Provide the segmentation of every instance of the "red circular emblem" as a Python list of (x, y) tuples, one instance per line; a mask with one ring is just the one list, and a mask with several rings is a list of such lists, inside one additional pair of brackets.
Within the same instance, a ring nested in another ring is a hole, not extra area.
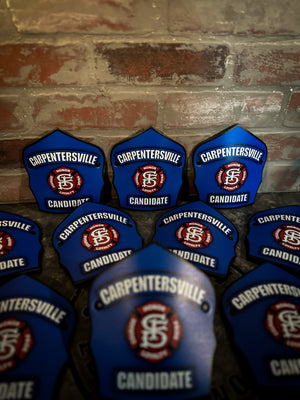
[(0, 322), (0, 373), (15, 367), (20, 361), (24, 360), (32, 348), (33, 346), (33, 338), (31, 330), (27, 324), (14, 318), (9, 318)]
[(182, 326), (176, 314), (172, 312), (171, 308), (158, 301), (150, 301), (145, 304), (136, 308), (136, 312), (131, 314), (130, 318), (126, 326), (126, 336), (129, 342), (131, 349), (135, 350), (138, 356), (145, 359), (150, 362), (158, 362), (172, 355), (172, 350), (177, 349), (182, 335)]
[(57, 193), (64, 196), (71, 196), (79, 191), (81, 187), (83, 182), (82, 178), (77, 171), (66, 167), (62, 167), (51, 171), (48, 178), (48, 182), (52, 189)]
[(247, 177), (247, 170), (245, 165), (238, 162), (232, 162), (227, 164), (220, 168), (216, 175), (216, 178), (219, 186), (223, 189), (229, 191), (233, 191), (241, 187), (244, 183)]
[(11, 235), (5, 232), (1, 231), (0, 232), (0, 256), (2, 256), (6, 254), (11, 250), (15, 243), (15, 241)]
[(98, 251), (104, 251), (108, 250), (117, 244), (119, 240), (119, 233), (115, 228), (108, 224), (98, 223), (92, 225), (87, 229), (83, 232), (81, 244), (89, 250)]
[(202, 224), (198, 222), (187, 222), (180, 226), (176, 232), (176, 237), (180, 242), (188, 247), (196, 249), (197, 248), (204, 248), (208, 246), (212, 242), (213, 238), (211, 232), (207, 227)]
[(136, 171), (133, 178), (135, 184), (138, 190), (148, 194), (151, 194), (160, 190), (162, 187), (166, 179), (165, 174), (162, 168), (154, 165), (149, 164), (142, 167), (139, 167)]
[(272, 335), (275, 339), (279, 341), (284, 345), (296, 349), (300, 350), (300, 307), (294, 304), (287, 301), (282, 301), (273, 305), (268, 309), (266, 314), (265, 325), (267, 329)]
[(286, 225), (276, 228), (273, 232), (273, 236), (278, 243), (286, 248), (290, 250), (296, 251), (300, 251), (300, 227), (292, 225)]

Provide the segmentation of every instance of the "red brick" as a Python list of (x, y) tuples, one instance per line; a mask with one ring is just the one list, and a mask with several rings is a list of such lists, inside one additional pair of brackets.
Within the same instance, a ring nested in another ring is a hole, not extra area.
[(18, 111), (17, 113), (18, 104), (17, 100), (14, 100), (8, 97), (7, 98), (3, 97), (0, 100), (0, 130), (14, 130), (23, 128), (23, 121), (18, 118)]
[[(93, 139), (89, 141), (91, 143), (101, 148), (108, 157), (109, 159), (111, 149), (117, 144), (122, 141), (123, 141), (129, 138), (127, 137), (131, 135), (136, 132), (134, 130), (127, 133), (129, 134), (125, 133), (125, 135), (114, 135), (110, 132), (109, 132), (105, 134), (98, 135), (94, 135)], [(87, 141), (87, 137), (85, 137), (81, 140)], [(108, 169), (110, 169), (110, 165), (108, 165)]]
[(167, 0), (133, 0), (124, 2), (117, 0), (86, 0), (82, 1), (66, 0), (52, 0), (49, 2), (42, 0), (28, 0), (24, 1), (16, 0), (10, 0), (10, 8), (16, 27), (19, 32), (40, 33), (68, 32), (112, 34), (113, 33), (120, 33), (124, 34), (138, 31), (142, 33), (149, 32), (156, 32), (166, 26)]
[(286, 112), (285, 114), (284, 125), (290, 127), (300, 127), (300, 92), (295, 92), (290, 96)]
[(0, 34), (2, 35), (6, 35), (11, 34), (9, 35), (15, 34), (15, 28), (11, 20), (11, 15), (9, 11), (4, 7), (5, 8), (1, 9), (2, 7), (0, 9), (0, 22), (1, 20), (0, 29)]
[(235, 81), (242, 85), (260, 84), (267, 85), (278, 84), (297, 83), (300, 79), (300, 46), (294, 46), (290, 48), (285, 47), (281, 48), (259, 47), (253, 48), (246, 48), (238, 55), (237, 62), (235, 66), (234, 77)]
[(248, 92), (243, 93), (231, 92), (200, 92), (198, 93), (172, 93), (166, 98), (164, 112), (164, 126), (168, 128), (172, 127), (187, 128), (197, 128), (230, 125), (238, 123), (247, 127), (254, 127), (277, 126), (283, 95), (281, 92), (272, 93), (260, 92), (256, 93)]
[(99, 81), (102, 77), (102, 72), (104, 65), (108, 65), (109, 73), (115, 77), (109, 79), (118, 79), (135, 80), (138, 82), (143, 82), (175, 84), (181, 83), (210, 82), (223, 78), (226, 70), (226, 61), (229, 54), (229, 50), (227, 46), (223, 45), (199, 46), (180, 43), (164, 43), (150, 44), (146, 43), (132, 44), (127, 43), (118, 45), (104, 44), (98, 44), (96, 47), (96, 53), (99, 71)]
[(24, 172), (18, 172), (20, 173), (15, 172), (14, 174), (9, 173), (0, 175), (0, 180), (1, 194), (0, 203), (21, 202), (30, 201), (34, 201), (34, 197), (30, 189), (28, 175)]
[(23, 152), (24, 148), (33, 142), (32, 140), (21, 140), (15, 139), (17, 140), (4, 140), (0, 141), (0, 169), (3, 168), (5, 169), (10, 168), (19, 168), (24, 167), (23, 158)]
[(62, 129), (101, 128), (107, 129), (112, 128), (137, 128), (146, 127), (156, 124), (157, 112), (157, 106), (156, 101), (148, 96), (146, 100), (135, 97), (127, 98), (109, 99), (104, 97), (91, 95), (56, 95), (54, 96), (40, 96), (34, 103), (34, 109), (33, 118), (35, 123), (39, 126), (45, 128), (54, 128), (58, 126)]
[(260, 192), (293, 192), (300, 191), (300, 167), (299, 163), (281, 164), (277, 162), (271, 162), (267, 164), (264, 173), (262, 184), (260, 188)]
[(281, 132), (277, 133), (271, 134), (268, 133), (260, 136), (260, 139), (266, 143), (268, 151), (268, 160), (276, 161), (281, 160), (295, 160), (299, 157), (300, 153), (300, 133), (286, 132)]
[(289, 0), (287, 3), (280, 0), (265, 1), (257, 0), (248, 1), (234, 0), (216, 0), (212, 1), (202, 0), (173, 0), (169, 2), (169, 30), (172, 32), (187, 32), (196, 31), (204, 33), (229, 34), (254, 34), (258, 35), (269, 34), (299, 34), (299, 19), (300, 9), (298, 0)]
[(86, 63), (86, 52), (84, 47), (76, 45), (71, 45), (57, 46), (38, 44), (8, 44), (0, 46), (0, 86), (37, 86), (42, 85), (46, 86), (57, 85), (69, 85), (83, 82)]

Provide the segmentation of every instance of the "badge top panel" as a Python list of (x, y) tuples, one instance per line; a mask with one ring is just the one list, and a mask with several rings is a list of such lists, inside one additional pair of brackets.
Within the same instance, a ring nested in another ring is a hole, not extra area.
[(84, 142), (65, 133), (59, 130), (55, 130), (46, 136), (25, 149), (23, 155), (24, 163), (29, 176), (30, 184), (31, 189), (37, 201), (39, 208), (44, 211), (60, 213), (70, 212), (80, 205), (87, 201), (92, 201), (99, 202), (104, 182), (103, 178), (104, 156), (102, 150), (95, 146)]
[(195, 174), (195, 183), (200, 199), (213, 207), (220, 208), (230, 208), (253, 204), (257, 190), (261, 182), (263, 169), (267, 155), (267, 149), (264, 143), (252, 134), (238, 126), (236, 126), (217, 135), (212, 139), (205, 142), (196, 148), (193, 159)]
[(111, 154), (111, 161), (114, 173), (114, 185), (118, 194), (120, 205), (125, 208), (140, 210), (151, 210), (168, 208), (176, 204), (178, 193), (182, 184), (183, 179), (182, 175), (186, 157), (184, 148), (179, 144), (163, 135), (152, 128), (151, 128), (134, 137), (119, 144), (114, 147)]

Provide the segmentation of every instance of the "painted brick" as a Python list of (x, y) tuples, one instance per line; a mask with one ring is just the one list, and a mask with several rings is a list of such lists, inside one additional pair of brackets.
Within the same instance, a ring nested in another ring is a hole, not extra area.
[(200, 128), (225, 125), (229, 126), (238, 123), (247, 127), (259, 127), (274, 126), (278, 123), (283, 95), (281, 92), (271, 93), (260, 92), (258, 93), (247, 92), (243, 93), (233, 92), (200, 92), (198, 93), (173, 93), (168, 95), (165, 102), (164, 117), (164, 126), (168, 128), (172, 127), (191, 128)]
[(23, 152), (24, 148), (33, 142), (32, 140), (28, 139), (21, 140), (15, 139), (17, 140), (4, 140), (0, 141), (0, 169), (15, 168), (19, 168), (24, 167), (23, 158)]
[(167, 0), (152, 0), (154, 1), (142, 0), (123, 1), (115, 0), (87, 0), (83, 1), (65, 0), (52, 0), (48, 3), (43, 0), (9, 0), (9, 6), (18, 32), (41, 33), (70, 32), (87, 33), (99, 33), (103, 34), (120, 33), (124, 34), (138, 31), (143, 33), (148, 32), (156, 32), (162, 29), (166, 24)]
[(259, 35), (268, 34), (300, 34), (299, 24), (300, 4), (298, 0), (289, 0), (287, 3), (280, 0), (265, 1), (257, 0), (215, 0), (212, 2), (205, 0), (173, 0), (169, 2), (169, 30), (172, 32), (182, 32), (197, 31), (207, 33), (226, 34), (255, 34)]
[(280, 48), (267, 46), (266, 45), (253, 47), (249, 46), (238, 54), (234, 74), (235, 81), (242, 85), (263, 84), (263, 85), (300, 83), (300, 46), (295, 44), (291, 47), (284, 46)]
[[(170, 130), (165, 129), (161, 130), (164, 134), (178, 143), (184, 147), (186, 153), (188, 168), (190, 168), (190, 162), (189, 157), (192, 161), (192, 155), (194, 150), (196, 146), (207, 139), (212, 136), (212, 132), (199, 132), (197, 129), (195, 133), (191, 132), (187, 129), (182, 129), (179, 135), (173, 135), (173, 131), (175, 130), (171, 128)], [(193, 173), (192, 169), (191, 168), (191, 173)]]
[(277, 160), (286, 160), (284, 161), (291, 160), (296, 160), (296, 158), (300, 156), (300, 132), (281, 132), (279, 133), (269, 134), (269, 133), (261, 135), (256, 135), (267, 145), (268, 153), (268, 160), (276, 161)]
[[(160, 84), (178, 84), (212, 82), (223, 78), (226, 71), (226, 61), (229, 54), (229, 48), (225, 45), (212, 45), (208, 46), (198, 45), (191, 45), (180, 43), (158, 43), (154, 44), (146, 43), (130, 44), (126, 43), (121, 45), (111, 44), (98, 44), (95, 51), (96, 55), (100, 82), (105, 76), (108, 81), (115, 80), (125, 80), (145, 83), (146, 82)], [(102, 74), (105, 68), (107, 68), (106, 74)]]
[(11, 35), (15, 34), (15, 28), (11, 20), (11, 16), (9, 12), (4, 5), (4, 7), (1, 6), (1, 2), (0, 4), (0, 22), (1, 20), (0, 29), (0, 35), (6, 35), (11, 34)]
[(111, 99), (104, 97), (92, 95), (71, 95), (63, 95), (41, 96), (36, 99), (33, 106), (34, 110), (33, 115), (34, 123), (43, 128), (52, 128), (59, 127), (63, 129), (102, 128), (102, 129), (113, 128), (140, 128), (155, 125), (157, 116), (157, 105), (155, 99), (148, 96), (146, 100), (142, 98), (136, 97), (125, 98)]
[(260, 192), (271, 192), (275, 191), (282, 192), (287, 192), (300, 191), (300, 162), (295, 161), (288, 164), (284, 163), (272, 162), (268, 162), (266, 165), (265, 171), (261, 187), (260, 188)]
[(88, 71), (86, 55), (86, 49), (82, 46), (72, 44), (61, 46), (56, 46), (41, 44), (7, 44), (0, 46), (0, 86), (37, 86), (42, 85), (46, 86), (80, 84), (88, 80)]
[(285, 114), (284, 125), (290, 127), (300, 127), (300, 92), (295, 92), (290, 96), (286, 112)]
[(0, 176), (0, 180), (1, 194), (0, 203), (21, 202), (34, 201), (34, 197), (30, 189), (29, 185), (29, 181), (28, 177), (26, 173), (18, 172), (2, 174)]
[[(131, 135), (135, 133), (134, 129), (131, 132), (123, 136), (119, 135), (113, 135), (109, 132), (108, 134), (103, 135), (99, 135), (95, 134), (93, 138), (90, 142), (91, 143), (101, 148), (106, 156), (107, 160), (110, 160), (110, 155), (111, 151), (114, 146), (122, 141), (126, 140)], [(108, 162), (108, 169), (110, 169), (110, 162)], [(86, 138), (81, 139), (86, 141)]]
[(12, 96), (14, 97), (1, 97), (0, 100), (0, 130), (14, 130), (23, 128), (24, 125), (22, 120), (18, 118), (18, 104), (16, 96)]

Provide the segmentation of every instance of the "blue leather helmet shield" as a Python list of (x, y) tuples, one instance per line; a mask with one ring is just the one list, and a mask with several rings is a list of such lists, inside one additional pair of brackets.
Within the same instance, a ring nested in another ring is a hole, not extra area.
[(300, 370), (299, 365), (300, 343), (300, 280), (291, 274), (272, 264), (266, 263), (252, 271), (232, 285), (224, 294), (223, 305), (226, 316), (231, 325), (236, 344), (245, 356), (252, 370), (258, 384), (265, 386), (299, 386)]
[(111, 162), (114, 173), (114, 184), (119, 198), (120, 206), (125, 208), (139, 210), (148, 210), (163, 209), (176, 205), (178, 194), (183, 181), (183, 172), (185, 161), (185, 149), (177, 143), (161, 134), (154, 129), (150, 128), (134, 137), (115, 146), (111, 153)]
[(212, 139), (205, 142), (197, 147), (193, 157), (193, 161), (195, 172), (195, 185), (198, 191), (199, 199), (216, 208), (227, 208), (238, 207), (248, 205), (254, 202), (257, 190), (261, 182), (263, 169), (267, 155), (267, 149), (264, 143), (252, 134), (238, 126), (236, 126), (217, 135)]
[(64, 220), (57, 228), (53, 237), (53, 243), (60, 256), (60, 261), (69, 271), (74, 282), (82, 281), (90, 278), (96, 275), (105, 268), (131, 255), (134, 251), (142, 246), (142, 239), (136, 230), (134, 222), (127, 214), (111, 207), (99, 204), (88, 202), (79, 207)]
[(215, 344), (213, 325), (215, 302), (214, 290), (207, 276), (190, 264), (155, 244), (151, 244), (119, 263), (106, 270), (96, 278), (90, 292), (89, 307), (92, 323), (92, 331), (90, 345), (96, 362), (100, 395), (112, 399), (186, 399), (208, 394), (210, 389), (210, 377)]
[(40, 210), (45, 211), (59, 213), (65, 213), (70, 212), (80, 205), (88, 201), (99, 202), (104, 182), (103, 178), (104, 156), (102, 150), (95, 146), (84, 142), (73, 137), (59, 130), (56, 130), (25, 149), (23, 155), (24, 163), (29, 176), (30, 186), (39, 206)]
[(22, 272), (26, 272), (30, 270), (39, 268), (39, 256), (41, 248), (39, 227), (32, 221), (14, 214), (4, 212), (0, 212), (0, 277), (5, 275)]
[(237, 240), (237, 231), (233, 224), (211, 207), (201, 201), (197, 201), (177, 208), (161, 216), (156, 225), (156, 232), (153, 240), (161, 244), (182, 258), (189, 261), (202, 270), (216, 274), (223, 275), (227, 274), (228, 267), (230, 262), (235, 255), (235, 247)]
[[(0, 336), (1, 340), (0, 353), (0, 373), (1, 379), (0, 386), (2, 399), (22, 399), (49, 400), (53, 398), (53, 390), (60, 372), (68, 357), (68, 344), (74, 323), (74, 311), (68, 301), (46, 286), (24, 275), (16, 278), (1, 287), (0, 293)], [(18, 394), (13, 397), (13, 393)]]
[(249, 232), (247, 237), (249, 245), (249, 256), (266, 261), (300, 270), (300, 206), (287, 206), (276, 208), (257, 213), (250, 219), (249, 226)]

